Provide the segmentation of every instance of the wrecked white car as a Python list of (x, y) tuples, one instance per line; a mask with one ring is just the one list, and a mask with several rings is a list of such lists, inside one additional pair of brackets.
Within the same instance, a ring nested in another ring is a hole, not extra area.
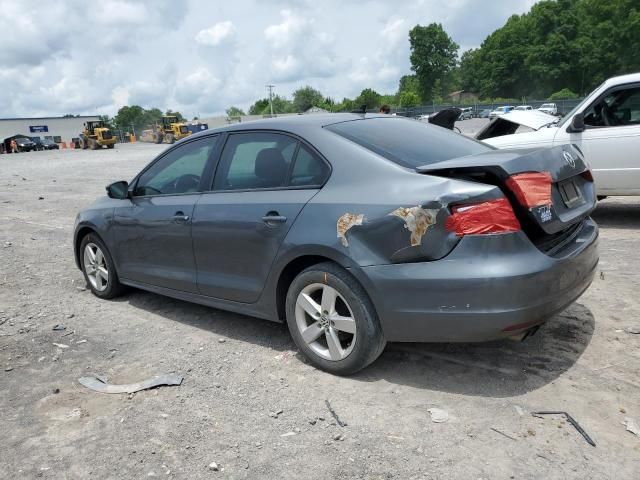
[(537, 111), (513, 111), (495, 119), (476, 134), (476, 138), (501, 149), (526, 148), (539, 148), (572, 143), (581, 150), (593, 170), (598, 195), (602, 197), (610, 195), (640, 195), (640, 118), (640, 73), (609, 78), (562, 119)]

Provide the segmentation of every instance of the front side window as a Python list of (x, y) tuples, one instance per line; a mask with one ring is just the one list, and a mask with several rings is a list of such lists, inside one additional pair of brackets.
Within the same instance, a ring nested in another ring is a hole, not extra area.
[(164, 156), (156, 162), (139, 177), (134, 192), (134, 196), (184, 194), (198, 191), (200, 182), (205, 166), (218, 137), (216, 136), (202, 138), (179, 146)]
[(585, 125), (593, 127), (608, 127), (634, 125), (640, 124), (640, 87), (634, 87), (613, 91), (597, 101), (586, 110), (584, 116)]
[(289, 170), (298, 145), (298, 141), (286, 135), (268, 132), (250, 132), (230, 135), (224, 147), (214, 184), (215, 190), (234, 190), (257, 189), (286, 187), (287, 183)]

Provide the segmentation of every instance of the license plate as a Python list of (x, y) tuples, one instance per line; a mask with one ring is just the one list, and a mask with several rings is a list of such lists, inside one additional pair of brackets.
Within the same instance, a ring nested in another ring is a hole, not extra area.
[(569, 208), (573, 207), (579, 204), (583, 203), (583, 199), (582, 195), (580, 191), (573, 180), (569, 180), (559, 184), (559, 190), (562, 198), (566, 206)]

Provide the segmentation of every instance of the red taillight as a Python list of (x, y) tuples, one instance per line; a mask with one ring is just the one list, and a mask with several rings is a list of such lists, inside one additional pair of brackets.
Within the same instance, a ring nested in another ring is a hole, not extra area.
[(530, 208), (542, 205), (548, 205), (552, 203), (551, 191), (552, 183), (552, 178), (550, 172), (529, 172), (514, 175), (508, 178), (506, 182), (507, 187), (512, 191), (521, 205)]
[(491, 234), (515, 232), (521, 229), (520, 224), (515, 215), (509, 201), (505, 198), (498, 199), (476, 204), (458, 206), (452, 207), (452, 214), (446, 220), (446, 228), (459, 236), (479, 234)]

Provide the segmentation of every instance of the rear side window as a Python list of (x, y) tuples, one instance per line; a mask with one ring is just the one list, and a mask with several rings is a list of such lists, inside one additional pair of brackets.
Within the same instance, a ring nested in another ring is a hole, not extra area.
[(292, 172), (290, 183), (291, 186), (310, 186), (321, 185), (329, 173), (329, 169), (326, 163), (322, 160), (306, 146), (301, 144), (296, 157)]
[(464, 156), (482, 153), (493, 149), (492, 147), (439, 126), (431, 125), (419, 121), (398, 117), (377, 117), (360, 120), (349, 121), (330, 125), (325, 128), (354, 142), (397, 164), (412, 169), (417, 167)]

